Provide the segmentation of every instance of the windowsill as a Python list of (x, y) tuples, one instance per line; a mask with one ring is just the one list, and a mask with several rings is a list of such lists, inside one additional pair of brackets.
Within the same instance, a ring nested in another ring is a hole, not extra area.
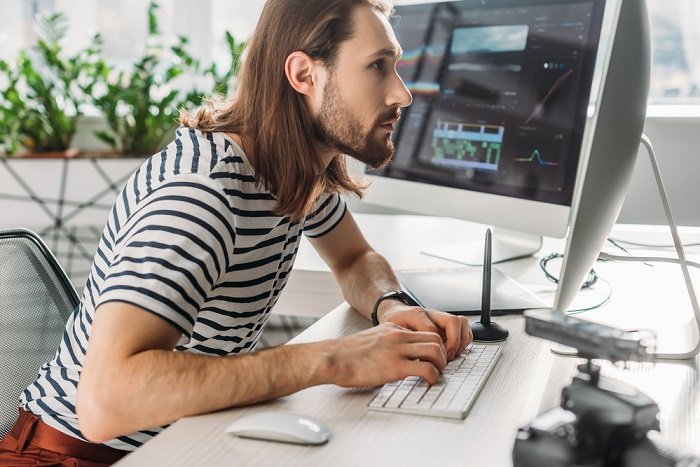
[(700, 104), (671, 105), (665, 104), (649, 104), (647, 110), (647, 119), (700, 119)]

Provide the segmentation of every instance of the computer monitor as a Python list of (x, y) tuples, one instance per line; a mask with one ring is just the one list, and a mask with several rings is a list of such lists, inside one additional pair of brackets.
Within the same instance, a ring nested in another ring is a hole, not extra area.
[[(569, 239), (555, 306), (565, 311), (588, 273), (618, 215), (634, 167), (645, 116), (650, 72), (650, 44), (648, 20), (643, 0), (466, 0), (398, 6), (394, 31), (405, 52), (397, 69), (414, 96), (414, 103), (405, 111), (395, 137), (397, 152), (391, 164), (382, 170), (368, 172), (371, 184), (365, 199), (367, 203), (432, 215), (453, 217), (495, 226), (493, 262), (532, 254), (539, 249), (542, 235)], [(481, 264), (481, 245), (471, 248), (476, 258), (463, 259), (468, 247), (441, 246), (438, 255), (469, 264)]]

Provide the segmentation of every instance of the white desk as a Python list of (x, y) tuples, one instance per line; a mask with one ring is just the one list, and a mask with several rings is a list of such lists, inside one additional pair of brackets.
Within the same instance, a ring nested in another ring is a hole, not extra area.
[[(440, 465), (510, 466), (515, 431), (541, 411), (559, 404), (561, 388), (568, 383), (575, 371), (577, 360), (552, 356), (549, 343), (524, 334), (522, 317), (510, 316), (497, 319), (511, 331), (502, 357), (465, 421), (455, 421), (416, 416), (370, 412), (365, 408), (374, 393), (374, 389), (347, 390), (330, 385), (311, 388), (272, 402), (180, 420), (144, 446), (121, 461), (119, 466), (165, 465), (212, 466), (247, 465), (421, 465)], [(662, 438), (686, 449), (696, 449), (700, 444), (700, 380), (697, 369), (700, 362), (696, 359), (688, 365), (666, 364), (641, 364), (623, 372), (608, 366), (603, 373), (623, 379), (639, 387), (660, 404)], [(224, 428), (239, 417), (254, 411), (279, 410), (293, 411), (313, 416), (325, 422), (333, 431), (333, 438), (324, 446), (310, 447), (241, 439), (224, 434)], [(314, 341), (345, 335), (368, 327), (370, 323), (347, 305), (340, 305), (292, 341), (297, 343)], [(538, 283), (537, 259), (531, 258), (507, 265), (507, 272), (528, 283)], [(401, 230), (389, 232), (384, 229), (384, 235), (400, 234)], [(480, 238), (481, 232), (472, 230), (471, 236)], [(406, 257), (414, 253), (401, 251), (399, 256)], [(543, 254), (551, 252), (546, 243)], [(379, 250), (391, 258), (392, 252)]]

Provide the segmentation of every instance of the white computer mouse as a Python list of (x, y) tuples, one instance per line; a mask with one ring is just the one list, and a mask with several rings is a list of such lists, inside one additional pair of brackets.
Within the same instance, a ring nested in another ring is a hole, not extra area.
[(317, 445), (325, 443), (329, 440), (331, 433), (327, 427), (317, 420), (311, 417), (283, 411), (271, 411), (269, 412), (259, 412), (244, 416), (233, 422), (226, 428), (226, 432), (240, 437), (283, 442), (310, 445)]

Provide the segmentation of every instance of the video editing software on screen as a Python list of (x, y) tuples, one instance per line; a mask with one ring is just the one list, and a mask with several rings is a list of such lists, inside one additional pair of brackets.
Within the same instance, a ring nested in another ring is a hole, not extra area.
[(592, 29), (593, 2), (563, 2), (559, 4), (522, 6), (522, 2), (497, 2), (498, 7), (476, 5), (472, 0), (397, 7), (397, 17), (393, 19), (395, 32), (405, 52), (397, 65), (399, 73), (414, 97), (413, 105), (404, 111), (401, 125), (395, 134), (397, 153), (390, 167), (374, 173), (386, 176), (560, 204), (570, 204), (585, 121), (599, 31)]

